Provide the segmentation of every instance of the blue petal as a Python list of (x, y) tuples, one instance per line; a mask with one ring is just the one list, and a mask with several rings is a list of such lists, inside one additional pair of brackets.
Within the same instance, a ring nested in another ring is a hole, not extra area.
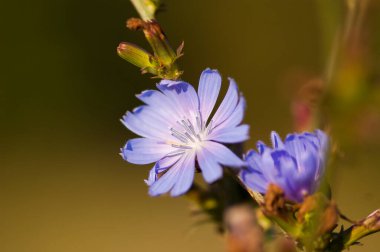
[(251, 189), (256, 192), (265, 193), (268, 185), (269, 184), (266, 178), (260, 173), (256, 171), (252, 170), (244, 170), (244, 169), (240, 172), (239, 176), (244, 183)]
[(203, 148), (197, 152), (197, 158), (199, 165), (200, 169), (202, 170), (202, 174), (204, 178), (207, 183), (212, 183), (219, 179), (223, 176), (223, 170), (221, 166), (212, 158), (212, 154), (205, 149)]
[(237, 143), (245, 141), (249, 139), (249, 126), (247, 125), (239, 125), (241, 126), (230, 128), (219, 128), (212, 131), (211, 134), (206, 137), (206, 140), (213, 140), (218, 142), (227, 143)]
[(288, 152), (284, 150), (276, 150), (271, 153), (271, 154), (274, 164), (274, 166), (276, 169), (278, 173), (278, 176), (283, 176), (284, 172), (289, 171), (296, 172), (297, 170), (297, 164), (295, 159), (291, 156), (290, 156)]
[(173, 121), (174, 118), (184, 116), (179, 113), (179, 111), (175, 108), (177, 108), (176, 104), (174, 102), (161, 92), (156, 90), (147, 90), (142, 92), (142, 93), (137, 95), (138, 100), (139, 99), (148, 105), (159, 115), (169, 121)]
[(123, 117), (121, 120), (121, 121), (124, 125), (126, 127), (130, 130), (136, 134), (141, 136), (146, 137), (158, 139), (160, 139), (154, 135), (146, 124), (144, 128), (144, 125), (143, 127), (139, 127), (142, 123), (140, 119), (135, 115), (132, 113), (128, 111), (127, 112)]
[(204, 148), (208, 150), (211, 154), (209, 158), (215, 158), (215, 161), (223, 165), (234, 167), (238, 168), (239, 167), (245, 166), (245, 162), (244, 162), (229, 149), (223, 145), (215, 142), (209, 141), (205, 141), (203, 144)]
[(284, 148), (284, 145), (280, 137), (277, 132), (273, 131), (271, 133), (271, 139), (273, 148)]
[(157, 174), (161, 173), (165, 171), (176, 163), (181, 157), (181, 155), (176, 155), (174, 156), (168, 156), (163, 158), (156, 162), (155, 166), (154, 166), (156, 174)]
[(128, 141), (122, 150), (122, 154), (124, 159), (130, 163), (139, 164), (147, 164), (152, 163), (157, 161), (175, 149), (169, 145), (156, 140), (144, 138), (136, 138)]
[(255, 151), (253, 150), (249, 150), (251, 151), (248, 151), (246, 156), (245, 157), (245, 161), (246, 161), (248, 165), (248, 169), (258, 171), (256, 172), (262, 173), (261, 170), (262, 169), (264, 168), (262, 164), (262, 156)]
[(156, 171), (154, 166), (150, 171), (149, 174), (148, 179), (146, 180), (144, 180), (147, 185), (150, 186), (156, 181), (157, 177)]
[(216, 130), (222, 128), (230, 128), (235, 127), (243, 121), (246, 105), (246, 102), (244, 97), (242, 96), (240, 96), (239, 101), (233, 112), (230, 115), (224, 122), (216, 126), (214, 130)]
[(185, 93), (187, 92), (190, 85), (188, 83), (181, 81), (176, 81), (168, 80), (164, 79), (159, 83), (158, 88), (165, 93), (165, 91), (169, 90), (170, 91), (174, 91), (178, 94)]
[(265, 178), (270, 182), (276, 181), (278, 178), (279, 173), (275, 166), (273, 159), (271, 155), (272, 154), (272, 150), (269, 148), (265, 148), (261, 154), (261, 164), (262, 168), (260, 170)]
[(187, 192), (191, 186), (193, 182), (195, 170), (195, 152), (193, 151), (189, 151), (189, 152), (185, 154), (185, 157), (183, 163), (180, 168), (175, 184), (171, 192), (171, 196), (175, 197), (183, 194)]
[(325, 151), (327, 150), (329, 143), (329, 141), (328, 137), (324, 132), (320, 130), (316, 130), (315, 132), (319, 140), (320, 144), (321, 145), (319, 145), (322, 150)]
[(197, 93), (191, 85), (185, 82), (177, 81), (162, 80), (157, 86), (174, 104), (175, 108), (172, 108), (177, 110), (181, 116), (177, 120), (185, 116), (189, 119), (195, 115), (193, 114), (199, 112), (199, 101)]
[(295, 135), (290, 137), (288, 136), (284, 144), (286, 149), (289, 153), (289, 154), (295, 158), (298, 166), (300, 165), (299, 161), (301, 157), (303, 152), (305, 152), (305, 146), (304, 141), (301, 140), (298, 135)]
[(147, 106), (141, 106), (136, 109), (134, 114), (128, 111), (121, 121), (127, 128), (136, 134), (141, 136), (158, 140), (168, 140), (173, 139), (168, 128), (170, 124), (153, 111)]
[(178, 178), (179, 172), (181, 168), (185, 158), (185, 155), (182, 155), (180, 159), (171, 167), (167, 170), (167, 172), (154, 183), (150, 186), (149, 190), (149, 194), (152, 196), (157, 196), (168, 192), (172, 189), (176, 182)]
[(296, 178), (294, 179), (302, 186), (314, 184), (316, 183), (313, 183), (315, 179), (318, 174), (317, 173), (319, 165), (319, 160), (318, 153), (312, 149), (307, 150), (309, 151), (303, 153), (299, 161), (300, 165), (298, 173)]
[(218, 71), (214, 70), (207, 69), (202, 72), (199, 82), (198, 93), (200, 104), (200, 109), (202, 117), (202, 122), (206, 123), (208, 118), (214, 107), (220, 90), (221, 84), (221, 77)]
[(258, 141), (256, 145), (258, 151), (261, 155), (265, 150), (265, 149), (270, 148), (266, 146), (266, 144), (261, 141)]
[(238, 102), (238, 89), (236, 84), (234, 80), (230, 78), (229, 77), (230, 83), (229, 88), (221, 104), (215, 113), (212, 120), (213, 120), (213, 125), (215, 125), (214, 127), (224, 122), (232, 114), (236, 107)]

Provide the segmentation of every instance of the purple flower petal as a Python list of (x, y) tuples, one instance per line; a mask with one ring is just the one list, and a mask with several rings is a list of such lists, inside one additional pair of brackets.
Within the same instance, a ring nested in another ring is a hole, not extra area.
[(157, 174), (161, 173), (165, 171), (176, 163), (181, 157), (181, 155), (176, 155), (174, 156), (168, 156), (163, 158), (156, 162), (155, 166), (154, 167), (156, 174)]
[(284, 147), (284, 145), (280, 137), (277, 133), (278, 132), (272, 131), (271, 134), (271, 139), (273, 148), (280, 148), (280, 149)]
[(215, 161), (223, 165), (239, 168), (240, 167), (245, 166), (245, 163), (229, 149), (223, 145), (212, 141), (205, 141), (204, 144), (204, 148), (208, 151), (209, 151), (211, 155), (207, 158), (211, 158), (214, 157)]
[(176, 182), (178, 178), (178, 175), (183, 163), (184, 163), (185, 156), (182, 156), (178, 161), (178, 162), (168, 169), (166, 173), (151, 185), (149, 189), (149, 194), (152, 196), (157, 196), (168, 192), (172, 189)]
[(239, 98), (238, 104), (237, 105), (234, 110), (226, 120), (220, 124), (216, 126), (213, 130), (214, 131), (215, 129), (215, 131), (221, 128), (230, 128), (235, 127), (243, 121), (246, 105), (246, 102), (244, 97), (241, 95)]
[(254, 191), (261, 193), (265, 193), (268, 185), (268, 182), (266, 178), (260, 173), (256, 171), (241, 170), (240, 176), (245, 183)]
[(144, 91), (140, 94), (136, 95), (138, 99), (139, 99), (154, 109), (154, 112), (169, 121), (173, 121), (176, 117), (180, 117), (181, 115), (176, 108), (177, 108), (176, 104), (174, 102), (161, 92), (156, 90), (147, 90), (145, 91)]
[(173, 166), (169, 168), (167, 172), (155, 182), (151, 186), (148, 193), (152, 196), (157, 196), (168, 192), (172, 189), (171, 196), (178, 196), (186, 192), (190, 187), (193, 181), (195, 166), (195, 152), (189, 152), (182, 156)]
[(155, 167), (154, 167), (150, 170), (149, 175), (147, 180), (144, 180), (147, 185), (150, 186), (156, 181), (157, 176)]
[(176, 149), (169, 145), (156, 140), (145, 138), (136, 138), (128, 141), (122, 150), (122, 154), (124, 159), (131, 163), (138, 164), (147, 164), (155, 162), (162, 158), (169, 153)]
[(211, 134), (207, 136), (206, 140), (212, 140), (223, 143), (237, 143), (245, 141), (249, 139), (249, 126), (245, 124), (235, 127), (229, 128), (223, 129), (225, 128), (221, 128), (213, 130)]
[(172, 190), (171, 191), (171, 196), (175, 197), (183, 194), (188, 191), (191, 186), (193, 182), (195, 170), (195, 153), (196, 152), (193, 151), (189, 152), (185, 155), (183, 163), (178, 173), (176, 181), (174, 186)]
[(199, 83), (198, 92), (199, 99), (200, 103), (200, 109), (202, 117), (203, 122), (207, 122), (208, 118), (214, 107), (220, 90), (221, 84), (221, 76), (217, 70), (206, 69), (202, 72)]
[(148, 138), (159, 140), (166, 140), (170, 139), (170, 131), (167, 129), (169, 125), (165, 121), (160, 119), (156, 114), (152, 113), (148, 107), (144, 106), (140, 106), (134, 113), (128, 112), (126, 114), (121, 121), (127, 128), (136, 134)]
[(211, 153), (206, 149), (202, 149), (197, 151), (197, 159), (204, 178), (207, 183), (212, 183), (219, 179), (223, 176), (223, 170), (220, 164), (218, 164)]
[[(199, 111), (199, 101), (198, 96), (194, 88), (189, 84), (185, 82), (177, 81), (162, 80), (157, 86), (169, 99), (173, 101), (176, 110), (183, 116), (190, 117), (194, 115), (189, 112), (195, 113)], [(179, 119), (181, 118), (177, 118), (177, 120)]]
[(214, 128), (225, 121), (232, 114), (235, 109), (238, 102), (238, 90), (237, 86), (235, 82), (232, 78), (229, 78), (230, 82), (229, 88), (221, 104), (212, 119), (213, 121)]

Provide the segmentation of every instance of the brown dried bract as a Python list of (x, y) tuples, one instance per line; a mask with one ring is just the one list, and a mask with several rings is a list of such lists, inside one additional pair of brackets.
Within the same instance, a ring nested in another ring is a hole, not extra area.
[(126, 23), (126, 27), (131, 30), (135, 30), (144, 29), (146, 27), (147, 23), (141, 19), (139, 18), (131, 18), (129, 19), (128, 19)]
[(159, 39), (163, 41), (166, 40), (166, 36), (163, 31), (160, 25), (154, 20), (150, 20), (149, 22), (145, 22), (145, 26), (143, 27), (145, 31), (146, 32), (151, 36), (155, 36), (159, 38)]
[(313, 212), (317, 212), (318, 218), (318, 234), (322, 234), (328, 232), (332, 230), (336, 227), (339, 216), (339, 213), (335, 202), (328, 199), (322, 194), (314, 194), (316, 195), (306, 197), (304, 201), (300, 206), (297, 215), (297, 220), (301, 223), (305, 221), (305, 216), (309, 213)]
[(317, 201), (315, 197), (313, 196), (309, 196), (307, 197), (306, 197), (301, 205), (300, 204), (299, 210), (297, 214), (297, 218), (298, 222), (303, 222), (304, 219), (306, 214), (311, 211), (316, 209), (317, 203)]
[(337, 225), (338, 220), (339, 216), (337, 206), (335, 202), (334, 201), (330, 201), (329, 203), (322, 214), (321, 219), (321, 223), (319, 227), (318, 233), (321, 234), (323, 234), (332, 231)]
[(284, 211), (285, 207), (285, 195), (283, 190), (278, 186), (274, 184), (270, 184), (268, 187), (267, 192), (265, 196), (263, 206), (263, 210), (266, 215), (273, 216), (277, 216), (281, 214)]

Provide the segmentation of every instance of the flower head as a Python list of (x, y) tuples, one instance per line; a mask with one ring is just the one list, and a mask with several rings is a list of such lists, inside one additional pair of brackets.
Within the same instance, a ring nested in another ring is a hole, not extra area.
[(283, 143), (276, 132), (272, 132), (271, 137), (273, 148), (267, 147), (263, 142), (258, 142), (257, 146), (258, 152), (252, 150), (248, 152), (245, 158), (247, 162), (248, 168), (241, 171), (240, 176), (245, 184), (254, 191), (262, 193), (266, 193), (269, 184), (274, 184), (280, 187), (284, 192), (286, 197), (290, 200), (297, 202), (302, 202), (304, 197), (315, 192), (318, 187), (323, 174), (326, 161), (326, 154), (328, 146), (328, 138), (326, 134), (317, 129), (314, 133), (289, 134)]
[(206, 182), (211, 183), (223, 176), (222, 165), (239, 168), (245, 163), (231, 151), (221, 143), (238, 143), (248, 139), (249, 125), (240, 125), (243, 118), (245, 107), (245, 99), (239, 95), (236, 83), (231, 78), (228, 91), (219, 107), (211, 119), (210, 116), (216, 102), (221, 86), (221, 77), (216, 70), (206, 69), (201, 75), (197, 94), (192, 85), (185, 82), (179, 81), (162, 80), (157, 86), (158, 90), (147, 90), (136, 96), (146, 104), (136, 108), (131, 112), (127, 112), (122, 121), (126, 128), (143, 137), (129, 140), (122, 149), (122, 156), (126, 161), (136, 164), (144, 164), (155, 163), (146, 182), (150, 187), (149, 191), (150, 195), (155, 196), (171, 191), (171, 196), (177, 196), (183, 194), (190, 188), (193, 181), (195, 169), (195, 162), (197, 162)]

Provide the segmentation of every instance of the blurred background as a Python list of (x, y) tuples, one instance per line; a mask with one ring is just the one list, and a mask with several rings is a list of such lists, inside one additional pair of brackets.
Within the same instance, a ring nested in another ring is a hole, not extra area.
[[(149, 48), (141, 32), (133, 32), (125, 29), (125, 20), (138, 15), (128, 0), (115, 0), (111, 1), (39, 0), (31, 1), (21, 0), (2, 3), (0, 19), (1, 34), (0, 116), (0, 252), (152, 251), (224, 251), (224, 239), (217, 235), (212, 224), (196, 225), (189, 212), (190, 203), (183, 198), (150, 198), (144, 181), (150, 168), (126, 164), (119, 155), (119, 149), (132, 135), (119, 121), (122, 114), (140, 104), (133, 95), (153, 86), (156, 80), (141, 75), (138, 69), (117, 56), (116, 47), (120, 41), (129, 41)], [(207, 67), (216, 68), (222, 73), (226, 84), (226, 76), (234, 77), (249, 102), (245, 121), (251, 125), (251, 139), (245, 147), (253, 146), (258, 139), (268, 141), (270, 131), (275, 130), (283, 136), (295, 129), (292, 109), (297, 95), (304, 84), (325, 74), (337, 32), (343, 28), (348, 11), (344, 1), (314, 0), (290, 0), (186, 1), (164, 0), (165, 9), (156, 16), (174, 47), (185, 41), (185, 56), (179, 61), (184, 72), (183, 79), (196, 85), (201, 71)], [(380, 15), (379, 2), (367, 1), (366, 14), (352, 26), (360, 33), (360, 41), (341, 58), (334, 76), (335, 84), (331, 95), (339, 102), (325, 105), (331, 129), (339, 143), (339, 157), (331, 181), (333, 192), (341, 211), (351, 219), (360, 219), (380, 206), (379, 190), (380, 186), (380, 91)], [(380, 235), (364, 238), (365, 247), (355, 247), (351, 251), (379, 251)]]

